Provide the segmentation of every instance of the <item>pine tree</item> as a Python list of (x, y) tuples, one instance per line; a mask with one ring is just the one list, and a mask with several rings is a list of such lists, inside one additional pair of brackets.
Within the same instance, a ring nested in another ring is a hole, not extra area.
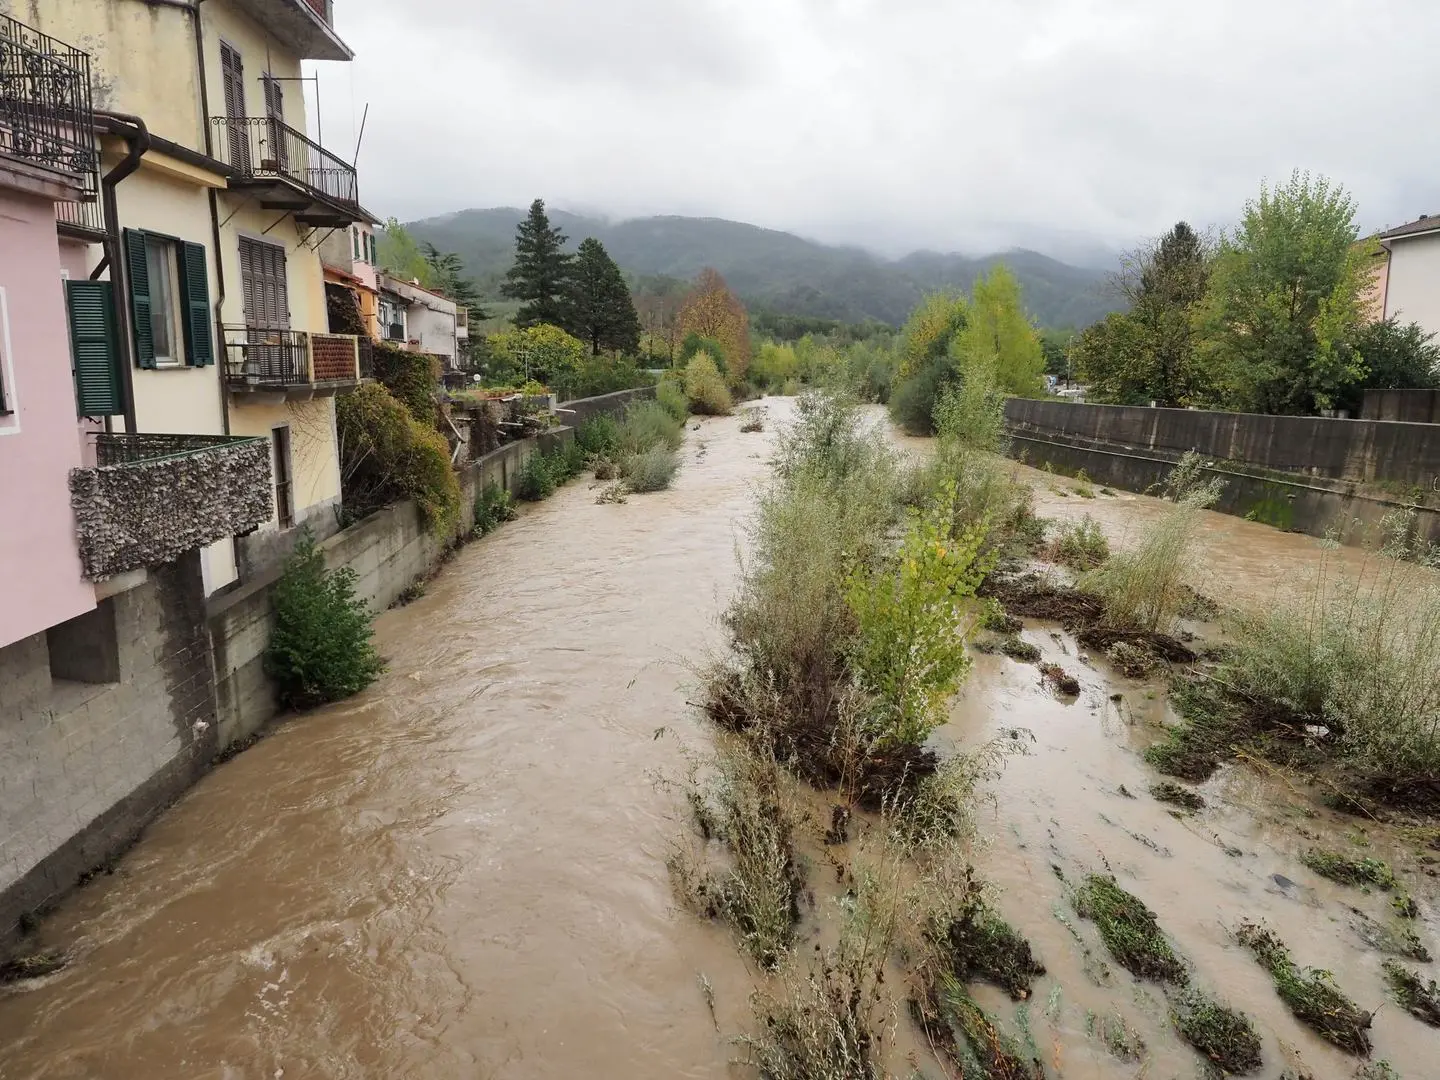
[(567, 298), (571, 256), (562, 250), (567, 237), (557, 228), (551, 228), (542, 199), (536, 199), (531, 205), (527, 218), (517, 226), (515, 263), (507, 273), (501, 289), (503, 295), (523, 302), (515, 317), (516, 327), (523, 328), (540, 324), (550, 324), (564, 328), (569, 326)]
[(602, 349), (634, 354), (639, 348), (640, 324), (632, 298), (619, 269), (598, 240), (588, 237), (580, 246), (573, 268), (569, 298), (570, 331), (590, 345), (591, 355), (597, 355)]
[(422, 244), (422, 254), (433, 275), (433, 287), (459, 306), (468, 310), (471, 319), (476, 322), (487, 320), (490, 316), (483, 310), (477, 285), (474, 280), (464, 275), (462, 261), (457, 253), (442, 253), (432, 243)]

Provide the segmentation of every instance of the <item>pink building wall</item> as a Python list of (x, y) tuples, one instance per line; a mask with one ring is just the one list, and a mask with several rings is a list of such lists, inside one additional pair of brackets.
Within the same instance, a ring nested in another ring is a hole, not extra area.
[(94, 587), (82, 578), (68, 485), (69, 469), (81, 465), (81, 442), (78, 428), (53, 200), (0, 185), (0, 341), (7, 406), (15, 411), (0, 418), (0, 648), (90, 610), (95, 606)]

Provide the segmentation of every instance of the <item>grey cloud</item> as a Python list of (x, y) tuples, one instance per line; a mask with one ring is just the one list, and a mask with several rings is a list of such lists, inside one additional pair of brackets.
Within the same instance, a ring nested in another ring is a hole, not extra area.
[(723, 216), (893, 251), (914, 247), (976, 251), (1022, 245), (1066, 251), (1124, 246), (1183, 217), (1200, 226), (1230, 224), (1261, 183), (1302, 167), (1323, 171), (1346, 184), (1360, 201), (1362, 227), (1376, 227), (1440, 208), (1440, 142), (1427, 134), (1439, 80), (1433, 55), (1440, 14), (1433, 0), (1208, 0), (1023, 0), (1006, 4), (936, 0), (552, 0), (479, 4), (450, 0), (336, 0), (337, 26), (359, 56), (353, 65), (322, 65), (326, 131), (350, 132), (363, 102), (372, 103), (360, 163), (366, 205), (405, 218), (471, 206), (522, 204), (539, 194), (555, 205), (602, 207), (614, 214), (687, 213)]

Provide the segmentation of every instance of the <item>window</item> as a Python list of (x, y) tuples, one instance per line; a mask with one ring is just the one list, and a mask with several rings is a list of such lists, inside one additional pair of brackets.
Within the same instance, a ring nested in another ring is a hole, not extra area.
[(361, 257), (361, 233), (356, 227), (352, 226), (350, 230), (352, 245), (352, 259), (358, 261)]
[(6, 296), (4, 288), (0, 286), (0, 417), (11, 416), (15, 410), (12, 400), (12, 394), (9, 388), (13, 381), (13, 375), (9, 369), (11, 362), (9, 339), (8, 310), (6, 303)]
[(213, 365), (214, 361), (206, 254), (203, 246), (160, 234), (126, 229), (124, 236), (136, 363), (143, 368)]
[(147, 235), (145, 239), (145, 253), (150, 290), (150, 325), (155, 367), (173, 367), (181, 365), (183, 357), (179, 319), (180, 300), (177, 285), (178, 273), (177, 262), (173, 243), (158, 236)]
[(240, 237), (239, 249), (243, 296), (244, 323), (247, 327), (266, 329), (288, 329), (290, 325), (288, 302), (288, 286), (285, 247), (246, 237)]
[(383, 294), (379, 297), (379, 314), (383, 335), (387, 340), (400, 341), (406, 340), (405, 331), (405, 315), (403, 306), (396, 298)]
[(290, 430), (288, 426), (277, 426), (272, 431), (272, 437), (274, 460), (275, 500), (277, 519), (280, 528), (285, 529), (294, 526), (294, 514), (291, 473), (292, 468)]

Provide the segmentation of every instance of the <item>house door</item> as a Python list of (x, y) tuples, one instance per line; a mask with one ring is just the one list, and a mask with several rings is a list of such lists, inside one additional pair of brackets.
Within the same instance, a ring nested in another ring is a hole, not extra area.
[(285, 248), (242, 236), (239, 241), (239, 250), (247, 346), (246, 374), (262, 381), (304, 382), (306, 358), (303, 341), (297, 345), (288, 331), (290, 324)]
[(229, 163), (247, 175), (250, 171), (250, 152), (249, 129), (246, 123), (243, 68), (240, 53), (222, 41), (221, 46), (221, 70), (227, 125)]
[[(286, 138), (284, 119), (283, 87), (280, 82), (267, 74), (262, 80), (264, 92), (267, 120), (267, 144), (263, 157), (274, 163), (273, 167), (278, 171), (288, 173), (290, 156)], [(270, 167), (263, 163), (261, 167)]]

